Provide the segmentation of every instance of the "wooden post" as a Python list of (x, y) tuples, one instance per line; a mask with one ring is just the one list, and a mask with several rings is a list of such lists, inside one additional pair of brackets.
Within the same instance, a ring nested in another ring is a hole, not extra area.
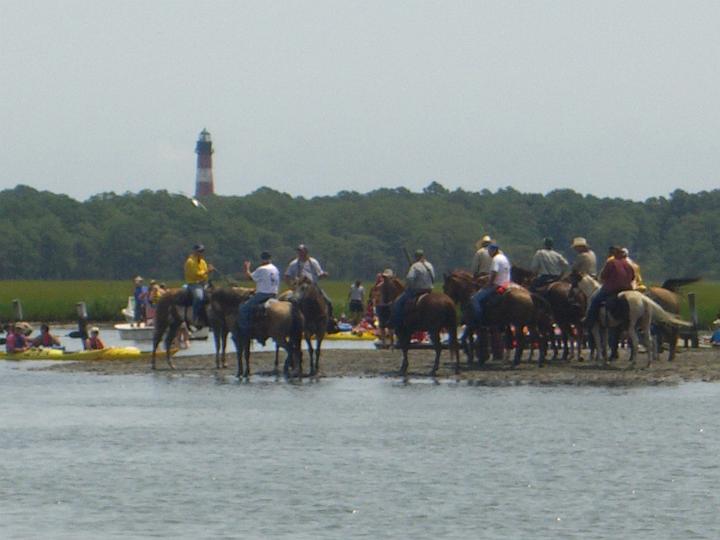
[(14, 299), (12, 300), (14, 319), (15, 317), (15, 322), (19, 322), (24, 319), (23, 312), (22, 304), (20, 299)]
[(87, 330), (87, 308), (85, 302), (77, 302), (76, 305), (76, 310), (78, 317), (78, 332), (79, 336), (82, 341), (83, 349), (86, 349), (87, 339), (89, 336)]
[(694, 292), (689, 292), (688, 297), (689, 307), (691, 318), (693, 325), (691, 339), (691, 345), (694, 349), (699, 347), (699, 341), (697, 329), (698, 325), (698, 319), (696, 301), (696, 296)]

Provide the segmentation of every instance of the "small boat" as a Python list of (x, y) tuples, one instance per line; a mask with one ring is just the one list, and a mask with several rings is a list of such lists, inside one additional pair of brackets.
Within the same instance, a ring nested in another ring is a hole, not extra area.
[[(0, 350), (0, 360), (48, 360), (71, 361), (86, 361), (122, 359), (145, 359), (151, 356), (151, 351), (142, 351), (136, 347), (110, 347), (102, 349), (93, 350), (71, 351), (65, 351), (61, 349), (45, 348), (35, 348), (19, 353), (8, 353)], [(177, 353), (179, 349), (170, 349), (171, 356)]]
[[(141, 322), (139, 326), (133, 323), (120, 323), (113, 326), (118, 331), (120, 339), (138, 341), (152, 341), (154, 328), (152, 325), (145, 325)], [(190, 340), (206, 340), (209, 336), (209, 327), (204, 327), (194, 332), (190, 332)]]

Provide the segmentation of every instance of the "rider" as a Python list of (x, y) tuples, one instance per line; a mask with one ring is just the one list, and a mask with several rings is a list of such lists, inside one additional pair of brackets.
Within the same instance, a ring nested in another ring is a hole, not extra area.
[(239, 307), (238, 328), (240, 336), (244, 338), (250, 338), (252, 322), (252, 315), (254, 307), (263, 303), (269, 299), (277, 296), (279, 288), (280, 277), (278, 268), (272, 262), (272, 258), (269, 252), (265, 251), (261, 253), (261, 263), (252, 273), (250, 261), (244, 261), (244, 274), (247, 279), (251, 279), (256, 285), (255, 293)]
[(628, 262), (621, 248), (617, 247), (614, 250), (614, 256), (607, 261), (602, 271), (600, 278), (602, 282), (602, 286), (592, 297), (584, 322), (586, 328), (591, 329), (597, 321), (598, 314), (601, 304), (610, 297), (623, 291), (632, 290), (632, 283), (635, 277), (634, 271), (632, 267)]
[(471, 297), (471, 303), (477, 324), (481, 324), (485, 303), (490, 296), (495, 293), (498, 287), (506, 287), (510, 282), (510, 273), (511, 265), (506, 255), (500, 252), (500, 248), (497, 244), (493, 243), (488, 246), (488, 251), (492, 259), (488, 283), (485, 287), (481, 289)]
[(185, 262), (184, 267), (185, 283), (192, 296), (192, 313), (193, 325), (198, 328), (206, 324), (205, 317), (202, 308), (204, 301), (204, 291), (208, 282), (209, 274), (214, 271), (214, 267), (206, 262), (204, 257), (205, 247), (201, 244), (196, 244)]
[(594, 278), (597, 276), (597, 257), (593, 250), (591, 250), (585, 238), (581, 237), (577, 237), (573, 239), (571, 246), (576, 252), (577, 254), (572, 266), (572, 271), (581, 274), (587, 274)]
[(306, 244), (300, 244), (297, 248), (297, 257), (290, 262), (285, 273), (285, 278), (288, 283), (292, 285), (292, 281), (304, 275), (311, 280), (319, 289), (326, 302), (328, 310), (328, 331), (335, 331), (336, 327), (333, 317), (333, 308), (331, 300), (327, 294), (318, 284), (318, 280), (329, 276), (329, 274), (322, 269), (318, 261), (313, 257), (309, 256), (309, 252)]
[(405, 304), (410, 300), (415, 298), (421, 294), (431, 292), (435, 278), (434, 268), (431, 263), (426, 260), (423, 249), (417, 249), (414, 254), (415, 258), (415, 262), (411, 265), (406, 276), (406, 289), (396, 299), (392, 305), (391, 317), (389, 322), (389, 326), (396, 329), (400, 328), (403, 321)]
[(627, 261), (632, 267), (635, 274), (635, 278), (632, 284), (632, 288), (641, 292), (644, 292), (648, 289), (645, 285), (641, 274), (640, 267), (634, 260), (629, 257), (629, 252), (628, 248), (623, 247), (622, 250), (626, 257)]
[(473, 258), (471, 266), (471, 271), (475, 277), (488, 275), (490, 271), (490, 267), (492, 263), (492, 258), (488, 252), (487, 246), (493, 242), (489, 235), (484, 235), (476, 244), (477, 250)]
[(532, 259), (530, 267), (531, 271), (537, 275), (533, 281), (532, 288), (539, 288), (550, 283), (558, 280), (569, 268), (568, 262), (563, 255), (553, 249), (554, 242), (552, 238), (546, 237), (543, 241), (543, 248), (537, 250)]

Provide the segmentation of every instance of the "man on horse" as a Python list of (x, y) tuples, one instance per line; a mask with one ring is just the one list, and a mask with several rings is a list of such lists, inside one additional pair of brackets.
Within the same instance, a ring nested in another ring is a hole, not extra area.
[(614, 257), (609, 259), (606, 263), (601, 273), (600, 278), (602, 285), (592, 297), (584, 322), (586, 329), (592, 329), (597, 321), (600, 305), (611, 297), (623, 291), (632, 290), (632, 285), (635, 275), (633, 268), (628, 262), (625, 253), (617, 246), (614, 250)]
[(397, 330), (402, 326), (404, 316), (405, 306), (408, 301), (416, 298), (421, 294), (431, 292), (435, 278), (434, 268), (431, 263), (426, 260), (423, 249), (419, 249), (415, 251), (415, 261), (410, 267), (406, 277), (406, 289), (396, 299), (392, 306), (392, 311), (389, 326)]
[(579, 274), (587, 274), (594, 278), (597, 276), (597, 257), (593, 250), (591, 250), (585, 238), (581, 237), (577, 237), (573, 239), (571, 246), (576, 252), (577, 254), (572, 266), (572, 271)]
[(203, 306), (205, 299), (205, 289), (208, 283), (209, 274), (214, 271), (214, 267), (206, 262), (204, 257), (205, 247), (201, 244), (196, 244), (185, 262), (184, 267), (185, 282), (192, 299), (192, 325), (198, 328), (206, 325), (207, 323), (204, 313)]
[(290, 262), (285, 273), (285, 279), (290, 283), (301, 276), (305, 276), (311, 280), (313, 284), (317, 285), (327, 304), (328, 312), (328, 331), (335, 331), (336, 327), (333, 317), (333, 308), (331, 300), (327, 294), (318, 284), (318, 280), (329, 276), (327, 272), (323, 270), (318, 261), (313, 257), (309, 256), (309, 252), (306, 244), (300, 244), (297, 248), (297, 257)]
[(506, 255), (500, 252), (500, 248), (497, 244), (493, 243), (488, 246), (488, 251), (492, 259), (488, 283), (485, 287), (481, 289), (471, 297), (471, 302), (475, 319), (478, 325), (481, 324), (485, 304), (491, 295), (495, 293), (499, 287), (506, 287), (510, 282), (510, 275), (511, 265)]
[(556, 281), (569, 270), (569, 264), (563, 255), (553, 249), (554, 242), (552, 238), (546, 237), (543, 242), (544, 247), (536, 251), (531, 262), (530, 269), (536, 276), (532, 284), (532, 288), (537, 289)]
[(485, 235), (476, 243), (477, 250), (473, 258), (471, 269), (472, 274), (476, 277), (489, 275), (492, 259), (488, 252), (487, 246), (492, 243), (491, 237), (489, 235)]
[(249, 299), (241, 304), (239, 308), (238, 325), (238, 331), (241, 338), (249, 338), (251, 335), (252, 317), (255, 306), (261, 305), (269, 299), (277, 297), (280, 279), (279, 271), (276, 266), (272, 263), (270, 252), (265, 251), (261, 253), (261, 263), (255, 270), (251, 272), (251, 265), (250, 261), (244, 261), (244, 273), (246, 278), (252, 280), (256, 285), (255, 293), (251, 295)]

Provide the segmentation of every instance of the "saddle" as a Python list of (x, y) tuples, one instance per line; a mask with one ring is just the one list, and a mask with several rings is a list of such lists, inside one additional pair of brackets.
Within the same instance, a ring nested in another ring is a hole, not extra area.
[(627, 303), (618, 297), (618, 292), (600, 304), (600, 310), (605, 309), (605, 317), (606, 322), (610, 316), (616, 321), (625, 321), (628, 317), (628, 307)]
[(425, 297), (430, 294), (431, 291), (426, 291), (421, 293), (416, 296), (410, 301), (406, 301), (404, 308), (404, 315), (406, 316), (410, 314), (416, 310), (417, 306), (421, 300)]

